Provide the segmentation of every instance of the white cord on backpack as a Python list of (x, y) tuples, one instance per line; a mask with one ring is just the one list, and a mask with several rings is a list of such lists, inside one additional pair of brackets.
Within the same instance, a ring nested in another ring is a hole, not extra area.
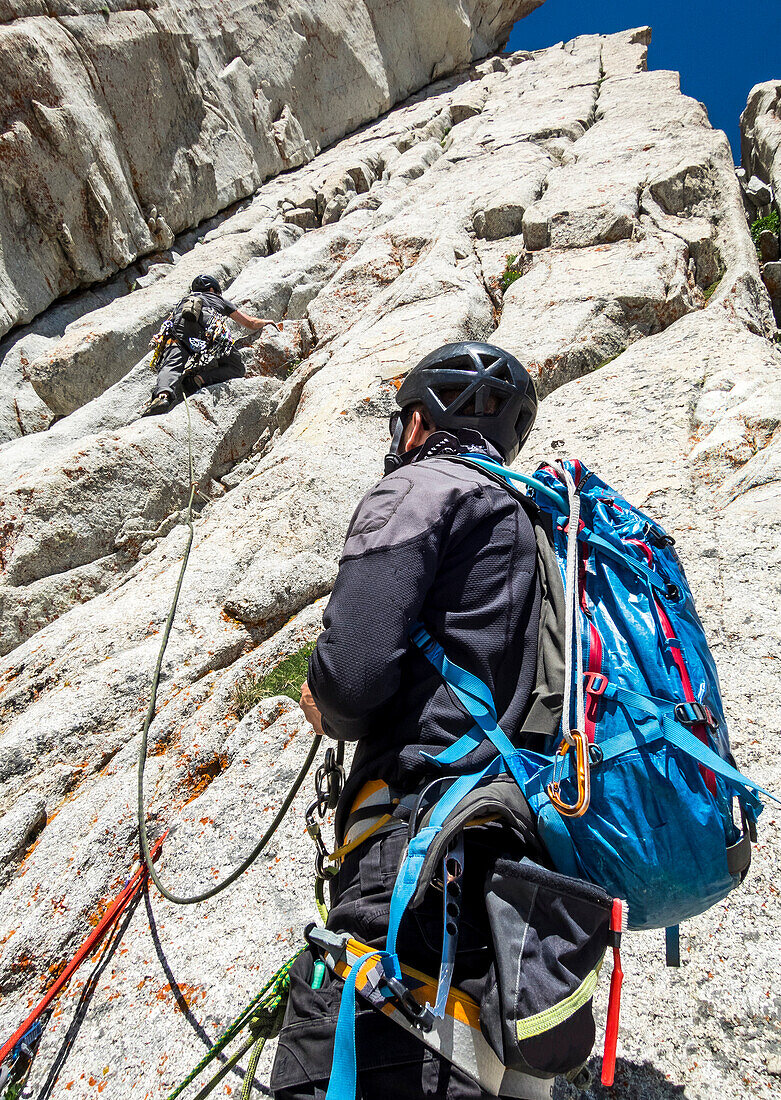
[(565, 662), (564, 707), (562, 717), (563, 739), (572, 747), (575, 743), (570, 731), (572, 700), (572, 656), (574, 645), (576, 680), (575, 688), (576, 700), (576, 730), (582, 732), (585, 727), (585, 705), (583, 681), (583, 661), (578, 593), (578, 533), (580, 518), (580, 496), (572, 476), (566, 468), (555, 461), (548, 464), (560, 474), (567, 488), (570, 508), (568, 528), (565, 582)]

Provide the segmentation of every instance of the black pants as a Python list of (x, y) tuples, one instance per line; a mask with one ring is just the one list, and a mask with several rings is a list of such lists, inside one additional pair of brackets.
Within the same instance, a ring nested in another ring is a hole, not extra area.
[[(173, 344), (164, 353), (153, 391), (153, 396), (166, 391), (172, 393), (177, 401), (182, 400), (182, 376), (192, 356), (179, 344)], [(205, 387), (234, 378), (241, 377), (246, 373), (239, 354), (234, 348), (230, 354), (219, 359), (213, 367), (200, 373)]]
[[(425, 1097), (446, 1100), (484, 1100), (487, 1096), (476, 1082), (392, 1021), (357, 998), (356, 1027), (359, 1093), (363, 1100), (421, 1100)], [(327, 973), (321, 989), (312, 990), (313, 956), (307, 952), (298, 960), (291, 974), (290, 997), (271, 1077), (271, 1087), (277, 1100), (322, 1099), (327, 1089), (343, 983)], [(404, 827), (365, 845), (346, 857), (333, 886), (328, 928), (334, 931), (349, 931), (355, 938), (373, 947), (385, 947), (391, 895), (407, 833)], [(462, 909), (454, 983), (478, 999), (491, 962), (490, 939), (483, 900), (484, 877), (497, 855), (496, 830), (488, 828), (467, 831)], [(399, 933), (398, 952), (403, 962), (434, 976), (438, 975), (442, 928), (442, 895), (430, 889), (420, 907), (406, 914)]]

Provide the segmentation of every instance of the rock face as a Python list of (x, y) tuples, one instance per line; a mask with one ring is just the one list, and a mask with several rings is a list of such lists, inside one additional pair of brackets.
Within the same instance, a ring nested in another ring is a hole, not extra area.
[[(768, 81), (753, 88), (749, 96), (746, 108), (741, 116), (741, 150), (745, 176), (749, 181), (746, 190), (749, 197), (756, 196), (757, 215), (770, 213), (770, 202), (774, 197), (777, 209), (778, 197), (781, 193), (781, 81)], [(762, 275), (770, 296), (777, 324), (781, 327), (781, 266), (779, 262), (779, 246), (781, 235), (766, 230), (761, 235), (758, 243), (762, 264)]]
[[(781, 787), (772, 731), (779, 729), (779, 522), (781, 518), (781, 357), (726, 138), (710, 128), (702, 106), (680, 95), (676, 74), (646, 71), (647, 29), (488, 60), (440, 83), (263, 189), (200, 246), (232, 281), (228, 294), (254, 311), (285, 320), (282, 338), (261, 334), (245, 348), (248, 376), (199, 394), (190, 404), (198, 511), (193, 550), (165, 662), (147, 772), (150, 820), (156, 836), (171, 824), (159, 869), (175, 889), (188, 893), (217, 880), (250, 848), (308, 750), (308, 728), (290, 700), (266, 701), (238, 719), (233, 690), (316, 636), (350, 513), (380, 474), (395, 386), (409, 368), (436, 345), (466, 337), (494, 340), (520, 356), (545, 396), (536, 428), (517, 465), (529, 470), (550, 453), (577, 455), (675, 535), (719, 666), (738, 765), (767, 787)], [(0, 447), (0, 522), (4, 659), (0, 666), (0, 779), (3, 967), (0, 1033), (10, 1033), (129, 872), (135, 848), (135, 753), (153, 669), (185, 542), (188, 420), (184, 406), (150, 422), (134, 419), (150, 384), (140, 333), (157, 323), (185, 280), (184, 258), (163, 279), (108, 304), (37, 347), (36, 389), (69, 413), (50, 430)], [(314, 912), (302, 795), (270, 852), (224, 896), (194, 908), (175, 908), (152, 891), (127, 919), (121, 942), (70, 986), (44, 1036), (34, 1069), (33, 1087), (86, 1098), (100, 1089), (163, 1098), (292, 949)], [(766, 812), (750, 878), (726, 903), (684, 926), (682, 970), (665, 972), (660, 934), (632, 934), (625, 951), (626, 982), (618, 1083), (626, 1098), (731, 1100), (769, 1092), (779, 1019), (774, 997), (778, 816)], [(90, 1004), (76, 1035), (74, 1020), (82, 994)]]
[(0, 334), (32, 317), (60, 295), (113, 274), (143, 254), (170, 247), (175, 235), (248, 195), (267, 177), (308, 161), (321, 150), (437, 77), (482, 57), (505, 41), (512, 25), (543, 0), (334, 0), (326, 5), (299, 0), (284, 3), (174, 3), (169, 0), (147, 0), (139, 5), (120, 0), (53, 0), (2, 0), (0, 7), (0, 162), (3, 168), (0, 183)]
[(755, 86), (749, 94), (747, 105), (740, 118), (742, 164), (748, 179), (755, 177), (766, 184), (770, 184), (777, 195), (781, 193), (781, 81), (771, 80)]

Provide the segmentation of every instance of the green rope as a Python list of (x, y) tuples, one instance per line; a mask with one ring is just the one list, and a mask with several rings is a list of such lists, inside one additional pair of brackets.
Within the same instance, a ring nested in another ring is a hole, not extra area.
[(163, 659), (167, 647), (194, 538), (192, 506), (196, 489), (193, 464), (192, 427), (189, 402), (185, 394), (184, 399), (187, 414), (190, 493), (187, 509), (188, 538), (172, 602), (165, 626), (152, 681), (151, 696), (143, 726), (138, 758), (137, 811), (141, 855), (151, 879), (164, 898), (175, 904), (186, 905), (199, 903), (220, 893), (238, 879), (258, 857), (278, 828), (304, 781), (319, 748), (321, 736), (315, 735), (306, 758), (279, 810), (266, 831), (246, 858), (224, 879), (202, 893), (179, 897), (166, 888), (159, 876), (150, 855), (144, 800), (144, 773), (146, 764), (149, 728), (155, 715), (157, 694)]
[(223, 1032), (187, 1076), (169, 1095), (165, 1100), (175, 1100), (248, 1024), (252, 1032), (251, 1036), (220, 1070), (216, 1076), (204, 1086), (193, 1100), (202, 1100), (234, 1066), (251, 1046), (263, 1038), (263, 1042), (277, 1034), (283, 1016), (289, 990), (290, 972), (293, 965), (306, 948), (302, 948), (282, 965), (228, 1027)]
[(241, 1096), (241, 1100), (251, 1100), (255, 1075), (260, 1057), (267, 1041), (277, 1035), (281, 1029), (287, 1004), (288, 985), (285, 997), (281, 999), (275, 1014), (268, 1022), (268, 1027), (258, 1030), (257, 1037), (245, 1074)]

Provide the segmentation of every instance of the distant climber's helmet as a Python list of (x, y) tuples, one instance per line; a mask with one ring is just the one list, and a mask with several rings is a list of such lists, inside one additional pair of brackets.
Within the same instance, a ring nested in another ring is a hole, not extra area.
[(471, 341), (446, 345), (429, 354), (409, 372), (395, 397), (402, 411), (400, 420), (404, 421), (404, 409), (416, 403), (422, 403), (435, 427), (448, 430), (470, 428), (478, 431), (501, 452), (506, 462), (512, 462), (528, 437), (536, 417), (537, 399), (533, 381), (521, 363), (512, 355), (493, 345)]
[(191, 290), (195, 292), (209, 292), (217, 294), (221, 294), (221, 288), (217, 279), (212, 276), (205, 274), (199, 274), (193, 281), (191, 285)]

